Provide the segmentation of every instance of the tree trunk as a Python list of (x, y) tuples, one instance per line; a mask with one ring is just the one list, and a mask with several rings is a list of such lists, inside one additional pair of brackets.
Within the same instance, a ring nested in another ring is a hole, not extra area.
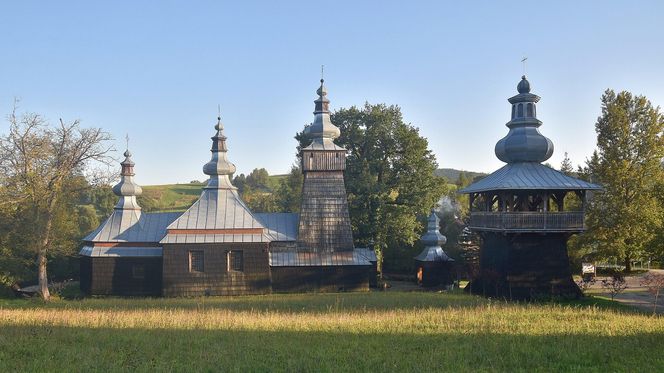
[(627, 255), (624, 260), (625, 269), (625, 273), (629, 274), (632, 271), (631, 258), (629, 255)]
[(50, 234), (52, 227), (53, 213), (56, 203), (56, 198), (52, 197), (47, 205), (47, 210), (45, 215), (44, 230), (42, 234), (42, 238), (40, 244), (37, 261), (38, 267), (38, 278), (41, 298), (45, 301), (50, 301), (50, 293), (48, 289), (47, 264), (47, 254), (50, 243)]
[(38, 267), (38, 276), (40, 292), (41, 297), (45, 301), (50, 301), (50, 293), (48, 288), (47, 269), (47, 262), (46, 251), (43, 247), (39, 252), (37, 261)]

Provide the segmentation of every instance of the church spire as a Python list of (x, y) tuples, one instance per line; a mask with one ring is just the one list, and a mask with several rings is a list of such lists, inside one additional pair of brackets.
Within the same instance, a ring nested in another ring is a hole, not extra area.
[(536, 103), (541, 99), (537, 95), (530, 93), (531, 89), (530, 84), (524, 74), (517, 86), (518, 94), (508, 99), (512, 106), (511, 120), (505, 125), (510, 129), (508, 134), (495, 145), (495, 155), (502, 161), (507, 163), (528, 162), (543, 162), (550, 158), (553, 153), (554, 148), (553, 143), (539, 132), (538, 128), (542, 125), (541, 121), (537, 119), (536, 110)]
[(130, 151), (127, 149), (124, 153), (125, 159), (121, 163), (121, 177), (120, 182), (113, 187), (114, 194), (120, 197), (118, 202), (114, 208), (118, 210), (140, 210), (141, 208), (137, 202), (136, 197), (142, 194), (142, 188), (134, 182), (133, 178), (135, 174), (133, 169), (135, 164), (132, 160)]
[(312, 124), (307, 128), (306, 133), (313, 141), (320, 141), (324, 139), (334, 140), (340, 136), (340, 130), (331, 122), (329, 108), (330, 101), (327, 97), (327, 89), (324, 84), (324, 79), (320, 79), (320, 86), (317, 91), (318, 98), (313, 102), (315, 103), (314, 120)]
[(216, 133), (212, 138), (211, 160), (203, 166), (203, 172), (210, 177), (206, 186), (205, 189), (237, 189), (232, 185), (229, 177), (236, 171), (236, 166), (227, 159), (227, 151), (226, 138), (223, 132), (224, 128), (219, 115), (217, 124), (215, 125)]

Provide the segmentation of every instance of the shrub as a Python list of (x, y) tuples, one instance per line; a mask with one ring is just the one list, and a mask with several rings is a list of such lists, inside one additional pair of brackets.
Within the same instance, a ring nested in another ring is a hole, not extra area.
[(55, 291), (55, 292), (60, 298), (68, 300), (82, 299), (85, 295), (81, 292), (80, 287), (80, 283), (76, 281), (67, 281), (60, 284)]

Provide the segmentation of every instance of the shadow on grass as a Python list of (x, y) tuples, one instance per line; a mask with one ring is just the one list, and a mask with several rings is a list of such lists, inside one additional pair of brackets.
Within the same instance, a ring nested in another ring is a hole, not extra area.
[(599, 337), (587, 334), (525, 335), (483, 334), (417, 334), (367, 334), (340, 332), (221, 331), (217, 330), (101, 329), (27, 326), (11, 326), (0, 329), (0, 364), (2, 370), (15, 371), (299, 371), (564, 371), (647, 371), (664, 366), (664, 335), (652, 333), (638, 333), (628, 336)]
[(152, 309), (193, 310), (208, 309), (238, 311), (261, 311), (277, 313), (297, 313), (407, 310), (427, 308), (437, 309), (458, 308), (473, 308), (489, 304), (509, 305), (562, 306), (585, 308), (591, 307), (624, 313), (644, 313), (640, 309), (599, 297), (588, 297), (577, 300), (526, 303), (510, 302), (469, 295), (462, 292), (445, 293), (425, 292), (370, 292), (368, 293), (325, 293), (279, 294), (244, 296), (234, 296), (174, 298), (112, 297), (91, 297), (80, 300), (67, 300), (57, 299), (46, 304), (37, 298), (25, 299), (0, 299), (0, 307), (7, 309), (26, 309), (35, 308), (58, 309), (107, 310), (133, 310)]
[(0, 300), (0, 307), (11, 309), (32, 308), (76, 309), (97, 310), (125, 309), (129, 310), (144, 309), (215, 309), (237, 311), (262, 311), (295, 313), (312, 312), (383, 310), (460, 307), (474, 307), (488, 303), (485, 298), (463, 294), (418, 293), (400, 292), (371, 292), (369, 293), (333, 293), (277, 294), (250, 296), (234, 296), (179, 298), (128, 298), (114, 297), (86, 298), (82, 300), (57, 300), (47, 303), (35, 298), (27, 300)]

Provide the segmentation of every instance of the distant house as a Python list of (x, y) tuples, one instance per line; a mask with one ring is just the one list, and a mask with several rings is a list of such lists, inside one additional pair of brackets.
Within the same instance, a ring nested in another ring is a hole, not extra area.
[(227, 146), (220, 117), (215, 127), (216, 132), (212, 139), (212, 158), (202, 169), (209, 178), (198, 200), (185, 213), (143, 213), (135, 198), (143, 191), (134, 181), (134, 164), (127, 149), (122, 163), (121, 180), (113, 189), (119, 200), (110, 217), (84, 239), (84, 246), (80, 252), (81, 289), (89, 294), (176, 296), (262, 294), (273, 292), (368, 290), (370, 276), (375, 275), (376, 256), (372, 250), (354, 247), (348, 209), (344, 179), (346, 150), (333, 142), (341, 133), (331, 122), (326, 88), (322, 79), (315, 104), (314, 121), (306, 130), (312, 143), (301, 151), (304, 180), (301, 213), (253, 213), (242, 200), (230, 179), (236, 168), (227, 158)]

